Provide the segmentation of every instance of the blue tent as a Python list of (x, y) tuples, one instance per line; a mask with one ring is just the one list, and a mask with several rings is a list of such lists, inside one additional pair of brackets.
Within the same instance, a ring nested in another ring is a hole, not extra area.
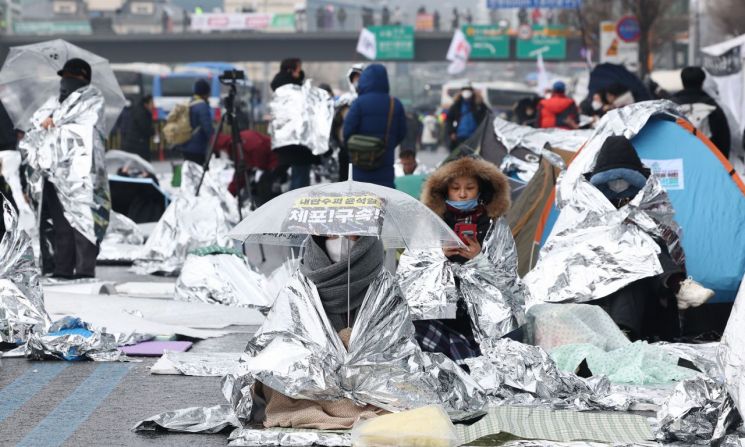
[[(708, 139), (697, 134), (692, 126), (685, 120), (673, 120), (663, 115), (657, 115), (650, 119), (632, 141), (641, 159), (660, 179), (668, 193), (676, 212), (676, 220), (683, 229), (682, 243), (686, 254), (686, 265), (689, 275), (717, 293), (712, 302), (733, 302), (745, 271), (745, 185), (728, 162)], [(558, 216), (552, 196), (546, 205), (536, 237), (541, 246), (545, 243)]]

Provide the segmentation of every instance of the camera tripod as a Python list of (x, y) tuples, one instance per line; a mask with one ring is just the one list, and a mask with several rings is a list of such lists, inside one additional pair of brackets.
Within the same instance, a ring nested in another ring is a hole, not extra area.
[[(235, 166), (234, 182), (236, 182), (239, 220), (243, 221), (244, 192), (249, 204), (249, 210), (255, 210), (255, 201), (251, 189), (250, 176), (246, 166), (242, 142), (236, 116), (237, 107), (235, 101), (237, 94), (236, 84), (238, 80), (246, 79), (242, 70), (225, 71), (219, 78), (220, 82), (229, 87), (228, 95), (223, 98), (224, 111), (213, 138), (210, 143), (204, 163), (201, 177), (196, 190), (196, 197), (199, 195), (210, 162), (213, 156), (218, 137), (222, 132), (226, 122), (229, 127), (231, 135), (229, 155)], [(266, 258), (263, 245), (259, 244), (262, 263), (266, 262)], [(243, 251), (245, 254), (245, 242), (243, 242)]]

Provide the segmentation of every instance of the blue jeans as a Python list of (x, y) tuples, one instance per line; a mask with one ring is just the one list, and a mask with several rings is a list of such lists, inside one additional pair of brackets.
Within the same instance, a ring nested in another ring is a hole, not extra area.
[(303, 187), (310, 186), (310, 179), (311, 165), (307, 164), (302, 164), (298, 165), (291, 165), (290, 186), (290, 190), (294, 190)]

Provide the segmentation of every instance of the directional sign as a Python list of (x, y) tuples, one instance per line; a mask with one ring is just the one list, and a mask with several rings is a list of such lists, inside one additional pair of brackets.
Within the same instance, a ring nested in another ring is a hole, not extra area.
[(541, 50), (543, 58), (547, 60), (561, 60), (566, 59), (566, 38), (557, 34), (560, 30), (556, 28), (549, 29), (538, 26), (533, 26), (533, 36), (529, 39), (517, 39), (517, 59), (537, 59), (537, 50)]
[(580, 0), (487, 0), (487, 8), (492, 9), (524, 8), (529, 9), (539, 8), (556, 9), (576, 9), (581, 7), (582, 1)]
[(509, 38), (498, 26), (482, 25), (463, 25), (462, 30), (471, 46), (470, 59), (505, 59), (509, 57)]
[(411, 26), (371, 26), (366, 28), (375, 35), (376, 47), (376, 60), (410, 60), (414, 58), (414, 28)]

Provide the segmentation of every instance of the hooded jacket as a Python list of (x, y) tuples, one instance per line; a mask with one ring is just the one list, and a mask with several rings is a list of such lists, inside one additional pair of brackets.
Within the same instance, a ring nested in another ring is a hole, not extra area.
[[(352, 105), (344, 121), (344, 138), (345, 144), (352, 135), (359, 134), (385, 139), (390, 100), (388, 75), (384, 66), (380, 64), (372, 64), (363, 71), (358, 84), (358, 97)], [(387, 140), (387, 149), (382, 167), (373, 171), (364, 171), (355, 167), (353, 171), (353, 180), (367, 182), (394, 188), (394, 170), (395, 148), (404, 140), (406, 133), (406, 120), (404, 108), (400, 101), (394, 98), (393, 114)]]
[(562, 93), (553, 93), (550, 98), (541, 100), (538, 105), (538, 127), (543, 128), (554, 128), (575, 129), (579, 120), (579, 111), (577, 106), (573, 100)]
[[(510, 206), (510, 190), (508, 181), (505, 175), (493, 164), (484, 160), (469, 157), (465, 157), (445, 164), (430, 176), (423, 187), (422, 196), (422, 202), (444, 220), (451, 228), (469, 214), (473, 214), (473, 221), (477, 226), (477, 240), (482, 244), (492, 222), (498, 219), (506, 213)], [(451, 180), (463, 176), (473, 176), (479, 180), (480, 206), (474, 211), (464, 213), (447, 206), (448, 185)], [(463, 263), (468, 260), (458, 255), (449, 259), (454, 262)]]
[(684, 105), (700, 103), (716, 107), (716, 109), (708, 116), (712, 142), (718, 148), (725, 158), (729, 157), (731, 143), (731, 139), (729, 125), (726, 116), (724, 112), (714, 99), (701, 89), (685, 89), (673, 95), (672, 100), (678, 104)]

